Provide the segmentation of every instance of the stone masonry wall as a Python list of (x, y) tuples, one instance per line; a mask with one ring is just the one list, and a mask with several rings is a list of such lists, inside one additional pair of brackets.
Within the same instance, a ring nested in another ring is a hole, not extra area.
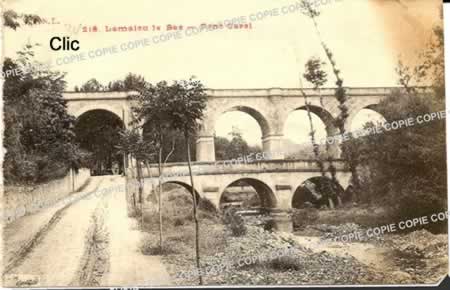
[(66, 197), (73, 192), (72, 187), (73, 185), (75, 189), (75, 192), (82, 188), (87, 182), (90, 176), (89, 169), (80, 169), (77, 175), (75, 173), (75, 179), (72, 185), (72, 177), (70, 171), (65, 177), (35, 186), (6, 186), (4, 191), (3, 204), (3, 216), (5, 223), (9, 223), (23, 216), (37, 211), (43, 208), (50, 207)]

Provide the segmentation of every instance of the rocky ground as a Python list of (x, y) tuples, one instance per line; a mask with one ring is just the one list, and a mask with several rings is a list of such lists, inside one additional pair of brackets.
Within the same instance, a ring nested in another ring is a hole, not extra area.
[(382, 247), (391, 249), (393, 254), (393, 261), (394, 265), (404, 272), (408, 274), (412, 281), (418, 283), (435, 283), (444, 277), (448, 270), (448, 236), (444, 234), (435, 235), (425, 230), (421, 230), (403, 235), (386, 235), (380, 243)]
[[(239, 237), (229, 237), (224, 250), (202, 256), (202, 267), (206, 273), (202, 276), (206, 285), (269, 285), (322, 284), (369, 284), (384, 280), (386, 276), (379, 271), (372, 269), (350, 256), (346, 257), (341, 257), (326, 251), (316, 252), (309, 247), (305, 247), (298, 243), (294, 235), (286, 234), (279, 234), (266, 231), (259, 227), (249, 226), (246, 235)], [(165, 257), (164, 261), (168, 266), (169, 273), (176, 279), (175, 283), (179, 285), (198, 285), (198, 275), (189, 273), (195, 269), (193, 255), (173, 254)], [(229, 263), (229, 267), (223, 267), (218, 270), (213, 269), (219, 265), (225, 265)], [(264, 259), (258, 259), (263, 254)]]
[[(406, 233), (399, 232), (370, 237), (366, 235), (362, 235), (360, 239), (348, 242), (343, 242), (341, 238), (357, 231), (366, 232), (367, 228), (361, 226), (354, 223), (346, 223), (338, 226), (322, 224), (312, 225), (307, 227), (301, 231), (296, 232), (296, 236), (300, 239), (304, 241), (303, 237), (308, 236), (316, 242), (311, 247), (328, 250), (338, 254), (348, 254), (353, 256), (367, 265), (379, 270), (392, 273), (391, 277), (392, 281), (397, 281), (397, 283), (420, 284), (429, 283), (436, 283), (442, 279), (448, 271), (448, 238), (447, 234), (433, 234), (424, 229)], [(337, 238), (337, 242), (332, 241)], [(388, 280), (384, 282), (392, 282)]]
[[(375, 239), (366, 239), (356, 242), (332, 242), (328, 238), (344, 235), (363, 228), (358, 225), (349, 223), (338, 226), (321, 225), (305, 229), (308, 234), (315, 233), (311, 236), (306, 236), (302, 233), (290, 234), (266, 231), (257, 226), (247, 226), (247, 233), (239, 237), (232, 237), (230, 230), (208, 226), (208, 235), (219, 235), (226, 240), (221, 250), (204, 250), (201, 254), (204, 284), (211, 285), (278, 285), (311, 284), (315, 285), (332, 284), (412, 284), (437, 283), (447, 272), (447, 235), (434, 235), (424, 230), (401, 235), (397, 234), (384, 235)], [(187, 244), (185, 251), (168, 255), (162, 258), (176, 285), (198, 285), (198, 276), (195, 271), (194, 255)], [(269, 253), (278, 253), (284, 250), (290, 250), (287, 255), (271, 258)], [(266, 252), (266, 259), (261, 260), (256, 257)]]

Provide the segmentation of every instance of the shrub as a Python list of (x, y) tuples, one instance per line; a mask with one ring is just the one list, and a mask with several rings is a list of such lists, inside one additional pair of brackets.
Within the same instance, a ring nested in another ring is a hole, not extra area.
[(319, 216), (318, 210), (314, 208), (309, 208), (311, 209), (294, 209), (292, 213), (292, 217), (293, 225), (295, 229), (301, 229), (307, 226), (308, 225), (314, 224), (314, 222), (318, 220)]
[(176, 227), (184, 225), (184, 220), (180, 218), (176, 218), (174, 221), (174, 226)]
[(269, 261), (269, 264), (270, 268), (282, 271), (291, 270), (299, 270), (301, 269), (301, 265), (300, 261), (298, 257), (290, 256), (282, 256)]
[(215, 215), (211, 214), (213, 213), (202, 211), (198, 211), (198, 218), (201, 220), (208, 220), (212, 221), (216, 220)]
[(224, 224), (228, 226), (233, 236), (237, 237), (245, 235), (247, 231), (244, 220), (237, 212), (237, 210), (233, 208), (229, 208), (231, 209), (226, 210), (224, 214), (223, 220)]
[(215, 206), (211, 201), (207, 199), (202, 197), (203, 198), (200, 198), (198, 206), (198, 209), (201, 210), (213, 213), (215, 213), (217, 210)]
[(173, 242), (168, 240), (164, 241), (162, 249), (159, 245), (159, 240), (158, 240), (153, 236), (146, 236), (142, 242), (140, 246), (140, 249), (143, 255), (162, 255), (177, 254), (178, 252), (176, 243)]

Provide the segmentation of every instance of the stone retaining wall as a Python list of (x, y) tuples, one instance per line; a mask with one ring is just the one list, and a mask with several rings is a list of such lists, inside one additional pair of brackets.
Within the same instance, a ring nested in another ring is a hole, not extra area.
[(3, 201), (3, 217), (6, 223), (10, 223), (20, 217), (37, 211), (43, 208), (50, 207), (66, 197), (70, 194), (79, 190), (86, 184), (90, 176), (90, 172), (89, 169), (80, 169), (78, 173), (73, 176), (70, 171), (65, 177), (45, 183), (34, 186), (5, 186)]

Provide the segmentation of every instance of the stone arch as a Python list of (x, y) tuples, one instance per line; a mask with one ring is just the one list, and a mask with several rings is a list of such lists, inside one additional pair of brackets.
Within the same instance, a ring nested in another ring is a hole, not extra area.
[(245, 182), (250, 186), (254, 188), (258, 195), (261, 203), (261, 206), (267, 208), (274, 208), (278, 206), (278, 202), (275, 194), (271, 187), (264, 182), (255, 178), (244, 177), (236, 179), (232, 182), (227, 184), (220, 193), (219, 204), (219, 209), (223, 201), (223, 197), (226, 189), (231, 186), (235, 185), (240, 182)]
[(96, 111), (99, 112), (105, 112), (109, 114), (111, 114), (111, 116), (114, 116), (118, 121), (119, 119), (121, 123), (123, 128), (125, 128), (126, 125), (121, 117), (115, 112), (107, 109), (101, 108), (95, 108), (91, 109), (83, 110), (82, 111), (80, 110), (81, 113), (76, 115), (76, 123), (80, 121), (82, 118), (88, 114), (95, 113)]
[(216, 109), (206, 114), (206, 117), (200, 125), (199, 131), (197, 135), (196, 148), (196, 161), (215, 161), (215, 155), (214, 136), (217, 120), (224, 114), (230, 112), (237, 111), (245, 113), (249, 115), (256, 120), (261, 130), (263, 140), (262, 141), (263, 148), (266, 147), (265, 142), (266, 137), (270, 136), (272, 128), (266, 115), (262, 113), (262, 111), (249, 106), (231, 104), (230, 106), (225, 106), (224, 108)]
[(91, 174), (96, 175), (123, 173), (126, 167), (126, 161), (123, 155), (118, 150), (116, 146), (119, 139), (119, 132), (125, 128), (124, 122), (115, 112), (99, 108), (89, 110), (85, 109), (83, 113), (80, 113), (77, 117), (74, 129), (76, 137), (76, 142), (85, 150), (93, 154), (92, 162), (89, 163)]
[(101, 104), (95, 103), (97, 104), (87, 104), (82, 106), (78, 109), (73, 111), (72, 115), (76, 117), (77, 120), (84, 114), (91, 111), (100, 110), (107, 111), (113, 114), (123, 122), (126, 127), (126, 124), (123, 119), (123, 112), (125, 111), (124, 108), (120, 108), (106, 104)]
[[(313, 206), (318, 208), (323, 205), (328, 205), (328, 200), (323, 192), (320, 192), (320, 184), (326, 182), (332, 185), (333, 181), (328, 177), (319, 176), (315, 176), (307, 179), (301, 184), (297, 187), (292, 196), (291, 204), (292, 208), (300, 208), (305, 205), (306, 202), (308, 202)], [(338, 191), (338, 194), (342, 195), (345, 191), (343, 187), (339, 184), (334, 184), (334, 189)], [(332, 199), (335, 206), (338, 202), (337, 197)]]
[[(318, 117), (324, 124), (327, 136), (331, 136), (338, 135), (339, 131), (335, 124), (335, 120), (332, 114), (328, 111), (322, 107), (315, 105), (310, 105), (309, 108), (311, 113)], [(286, 115), (284, 119), (282, 124), (282, 128), (284, 129), (290, 114), (296, 111), (301, 110), (307, 112), (306, 105), (302, 105), (294, 109), (289, 111)], [(340, 154), (340, 149), (338, 144), (331, 144), (330, 147), (330, 153), (337, 158)], [(325, 144), (325, 140), (321, 140), (318, 138), (315, 139), (318, 144)]]
[[(191, 191), (192, 193), (192, 186), (186, 183), (181, 181), (170, 180), (168, 181), (163, 182), (163, 186), (165, 184), (175, 184), (180, 186), (186, 189), (188, 193), (192, 196)], [(200, 201), (201, 197), (202, 197), (198, 191), (194, 188), (194, 190), (196, 197), (197, 203)]]
[[(325, 125), (326, 126), (327, 134), (330, 135), (337, 134), (338, 130), (338, 129), (335, 125), (335, 120), (331, 113), (326, 110), (322, 107), (314, 105), (310, 105), (309, 107), (311, 112), (312, 113), (319, 117)], [(283, 125), (283, 127), (290, 113), (291, 113), (298, 110), (302, 110), (307, 111), (307, 109), (305, 105), (301, 106), (300, 106), (289, 112), (284, 120)]]
[(383, 112), (380, 108), (379, 104), (370, 104), (365, 106), (364, 106), (352, 111), (347, 120), (346, 129), (346, 130), (351, 131), (352, 131), (352, 125), (355, 118), (362, 110), (370, 110), (378, 114), (383, 117), (386, 122), (387, 120), (385, 116), (385, 112)]
[(214, 125), (213, 127), (215, 130), (215, 126), (218, 118), (224, 114), (229, 112), (236, 111), (246, 113), (252, 117), (256, 120), (261, 129), (262, 135), (263, 137), (268, 135), (270, 132), (270, 128), (269, 123), (266, 117), (258, 110), (251, 107), (238, 105), (239, 106), (233, 106), (221, 111), (216, 117), (214, 121)]

